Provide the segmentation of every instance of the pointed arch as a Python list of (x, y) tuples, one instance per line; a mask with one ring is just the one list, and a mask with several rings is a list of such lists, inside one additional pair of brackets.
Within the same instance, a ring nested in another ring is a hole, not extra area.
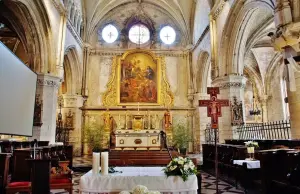
[[(267, 0), (249, 1), (240, 0), (235, 2), (230, 12), (227, 20), (225, 26), (221, 39), (219, 47), (219, 53), (221, 53), (219, 63), (218, 61), (219, 76), (227, 75), (233, 73), (242, 74), (244, 67), (244, 56), (246, 49), (247, 39), (251, 36), (249, 28), (251, 22), (256, 22), (259, 18), (260, 14), (257, 14), (259, 11), (264, 12), (268, 11), (270, 16), (265, 20), (268, 21), (273, 15), (274, 5)], [(264, 24), (264, 21), (260, 22)]]
[(78, 56), (78, 54), (74, 45), (67, 47), (65, 51), (63, 66), (65, 73), (64, 72), (65, 78), (65, 83), (67, 87), (67, 93), (70, 94), (80, 94), (81, 85), (82, 79), (82, 71), (80, 68), (80, 62)]
[(208, 82), (210, 65), (210, 56), (208, 52), (206, 51), (201, 51), (198, 57), (197, 62), (197, 68), (196, 72), (197, 72), (195, 77), (196, 83), (196, 89), (197, 93), (206, 93), (207, 91)]

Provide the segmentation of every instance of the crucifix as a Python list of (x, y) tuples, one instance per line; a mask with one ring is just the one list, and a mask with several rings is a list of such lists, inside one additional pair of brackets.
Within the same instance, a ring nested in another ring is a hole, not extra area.
[(218, 188), (218, 161), (217, 142), (217, 131), (219, 126), (218, 125), (218, 118), (222, 116), (221, 109), (221, 107), (229, 106), (229, 100), (221, 100), (217, 99), (217, 94), (221, 93), (220, 92), (218, 87), (208, 87), (207, 89), (207, 93), (210, 94), (210, 100), (199, 100), (199, 107), (207, 107), (207, 116), (210, 117), (211, 117), (211, 128), (214, 129), (215, 143), (214, 141), (215, 147), (215, 166), (216, 186), (216, 194), (218, 194), (219, 193)]

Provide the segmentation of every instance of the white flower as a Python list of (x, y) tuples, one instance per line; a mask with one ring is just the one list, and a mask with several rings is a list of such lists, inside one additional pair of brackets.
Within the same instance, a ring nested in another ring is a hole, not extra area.
[(133, 190), (133, 194), (144, 194), (148, 192), (148, 188), (142, 185), (137, 185)]
[(195, 167), (195, 165), (193, 163), (188, 166), (193, 170)]
[(183, 157), (179, 156), (178, 159), (180, 160), (184, 160)]
[(187, 162), (187, 158), (184, 158), (184, 162)]
[(176, 162), (178, 162), (178, 158), (176, 158), (172, 159)]
[(172, 161), (170, 161), (170, 163), (166, 166), (170, 167), (172, 163)]
[(184, 161), (183, 160), (179, 160), (178, 163), (178, 164), (183, 165), (184, 163)]
[(184, 166), (184, 170), (188, 170), (190, 168), (189, 165), (185, 164)]
[(175, 166), (171, 166), (170, 169), (172, 171), (176, 169), (177, 167), (177, 165), (173, 165)]
[(130, 194), (130, 192), (126, 191), (122, 191), (118, 194)]

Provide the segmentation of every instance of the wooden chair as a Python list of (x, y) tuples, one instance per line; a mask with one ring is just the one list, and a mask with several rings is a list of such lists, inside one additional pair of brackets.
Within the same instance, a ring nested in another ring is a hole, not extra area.
[(24, 192), (31, 193), (31, 182), (26, 182), (26, 181), (24, 182), (12, 182), (7, 185), (6, 190), (6, 194), (14, 194), (20, 192)]

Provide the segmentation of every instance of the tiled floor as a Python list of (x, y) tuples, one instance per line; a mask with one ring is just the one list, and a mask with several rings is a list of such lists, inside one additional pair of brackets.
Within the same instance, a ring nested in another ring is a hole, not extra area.
[[(89, 156), (83, 156), (85, 157), (78, 158), (74, 158), (73, 163), (73, 164), (76, 168), (73, 177), (74, 187), (74, 194), (78, 194), (79, 192), (79, 183), (80, 177), (86, 172), (82, 171), (83, 169), (87, 170), (87, 168), (82, 168), (85, 167), (90, 167), (92, 162), (92, 158)], [(215, 188), (216, 178), (206, 173), (202, 172), (202, 184), (201, 193), (204, 194), (214, 194), (216, 193)], [(219, 181), (219, 190), (220, 190), (219, 194), (243, 194), (244, 192), (240, 190), (235, 189), (233, 186), (222, 181)], [(58, 194), (58, 193), (62, 194), (66, 193), (59, 190), (56, 191), (52, 193)], [(77, 170), (81, 170), (81, 172), (77, 172)]]

